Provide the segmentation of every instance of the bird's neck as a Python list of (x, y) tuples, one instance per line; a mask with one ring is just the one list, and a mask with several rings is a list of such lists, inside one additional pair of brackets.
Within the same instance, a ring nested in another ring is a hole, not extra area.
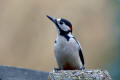
[(73, 37), (71, 32), (70, 32), (66, 34), (58, 34), (58, 38), (60, 36), (64, 37), (68, 42), (70, 38)]

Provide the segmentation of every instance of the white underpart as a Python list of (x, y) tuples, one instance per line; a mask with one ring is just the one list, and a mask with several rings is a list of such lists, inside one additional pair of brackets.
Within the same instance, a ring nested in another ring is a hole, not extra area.
[[(80, 59), (79, 52), (79, 46), (74, 39), (75, 38), (70, 38), (70, 39), (68, 42), (63, 36), (59, 35), (58, 34), (56, 41), (56, 43), (54, 45), (54, 49), (56, 60), (60, 69), (61, 67), (63, 70), (63, 66), (67, 63), (65, 62), (69, 63), (68, 62), (72, 65), (78, 68), (78, 69), (83, 67), (82, 63)], [(70, 32), (69, 36), (72, 37), (73, 37)]]

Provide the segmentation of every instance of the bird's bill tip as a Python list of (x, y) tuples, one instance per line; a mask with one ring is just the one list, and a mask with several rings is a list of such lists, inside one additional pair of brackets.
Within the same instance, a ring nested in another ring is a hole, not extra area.
[(49, 18), (50, 20), (53, 19), (53, 17), (46, 15), (48, 19)]
[(46, 15), (50, 20), (54, 22), (56, 19), (50, 16)]
[(46, 15), (46, 17), (50, 19), (51, 18), (53, 17)]
[(46, 17), (50, 18), (49, 17), (51, 16), (46, 15)]

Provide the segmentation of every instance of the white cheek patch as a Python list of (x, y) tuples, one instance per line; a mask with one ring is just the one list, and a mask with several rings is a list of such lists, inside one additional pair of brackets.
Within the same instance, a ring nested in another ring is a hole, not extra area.
[(61, 29), (65, 31), (68, 31), (69, 29), (69, 27), (67, 25), (63, 24), (62, 26), (61, 24)]
[(61, 30), (62, 28), (63, 31), (67, 31), (71, 29), (63, 22), (63, 24), (59, 24), (59, 23), (61, 19), (57, 19), (58, 24)]

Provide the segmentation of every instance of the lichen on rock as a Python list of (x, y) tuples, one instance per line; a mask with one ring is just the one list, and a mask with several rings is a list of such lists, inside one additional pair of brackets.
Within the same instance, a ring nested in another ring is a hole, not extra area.
[(102, 71), (104, 70), (54, 70), (50, 72), (49, 75), (48, 80), (112, 80), (109, 74), (106, 70)]

